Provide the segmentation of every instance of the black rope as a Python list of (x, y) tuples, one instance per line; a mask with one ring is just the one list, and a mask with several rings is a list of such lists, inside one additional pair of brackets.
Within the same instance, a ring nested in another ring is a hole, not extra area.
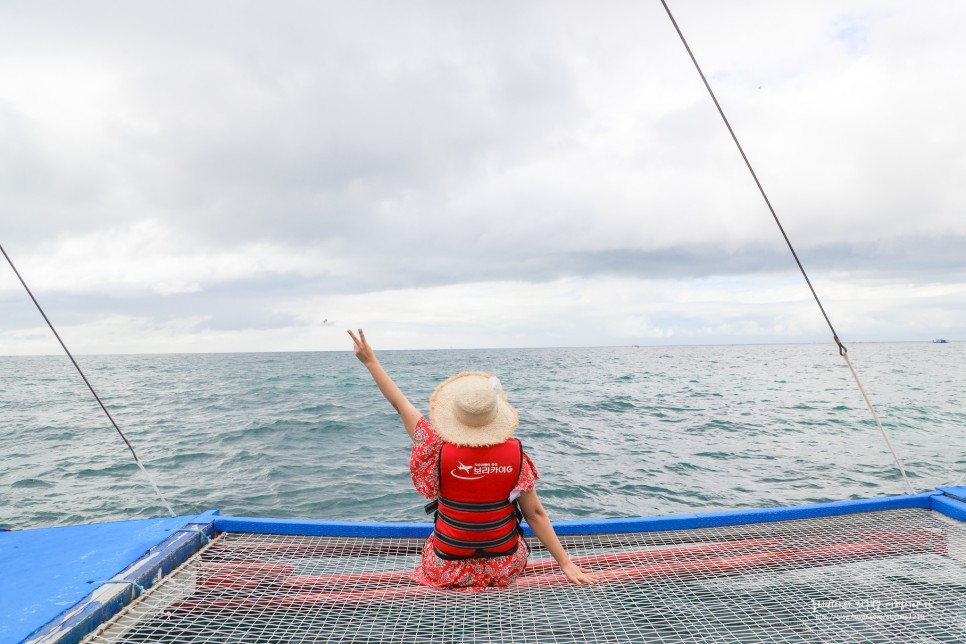
[(0, 251), (4, 256), (40, 313), (94, 397), (109, 420), (134, 457), (136, 463), (145, 474), (169, 512), (174, 516), (174, 512), (169, 504), (146, 471), (133, 446), (121, 430), (95, 390), (81, 368), (53, 325), (38, 301), (21, 275), (10, 257), (0, 243)]
[(757, 186), (769, 210), (797, 264), (824, 318), (830, 329), (841, 354), (847, 353), (847, 349), (840, 340), (803, 266), (770, 201), (732, 127), (681, 30), (671, 12), (665, 0), (660, 0), (663, 6), (713, 101)]
[(134, 448), (128, 439), (124, 435), (79, 365), (62, 339), (21, 275), (10, 257), (0, 243), (0, 251), (4, 256), (49, 327), (78, 372), (100, 406), (114, 427), (129, 449), (136, 460), (139, 460)]

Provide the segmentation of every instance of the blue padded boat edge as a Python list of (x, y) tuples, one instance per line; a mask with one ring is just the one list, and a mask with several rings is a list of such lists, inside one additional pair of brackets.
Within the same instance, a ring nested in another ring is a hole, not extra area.
[(952, 518), (966, 522), (966, 492), (966, 487), (936, 488), (940, 493), (931, 497), (930, 502), (930, 508)]
[(56, 642), (60, 644), (75, 644), (107, 622), (144, 591), (153, 586), (196, 552), (213, 537), (213, 519), (219, 513), (216, 509), (191, 518), (180, 528), (110, 579), (103, 582), (89, 595), (26, 638), (25, 642), (32, 643)]
[[(930, 499), (941, 494), (937, 492), (919, 494), (782, 507), (661, 516), (586, 520), (555, 521), (553, 524), (558, 535), (653, 531), (658, 530), (680, 530), (820, 517), (903, 508), (931, 508)], [(432, 531), (432, 523), (390, 523), (308, 520), (216, 516), (214, 520), (216, 532), (236, 532), (312, 536), (426, 538)], [(532, 532), (525, 526), (526, 535), (531, 536)]]

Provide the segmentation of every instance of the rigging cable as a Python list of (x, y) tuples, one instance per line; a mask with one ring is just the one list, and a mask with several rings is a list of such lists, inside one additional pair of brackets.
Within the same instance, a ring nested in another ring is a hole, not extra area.
[(172, 517), (177, 516), (172, 508), (144, 466), (131, 443), (121, 430), (71, 353), (16, 267), (10, 257), (0, 243), (0, 251), (4, 256), (51, 330), (105, 414), (132, 454), (137, 465), (153, 487), (156, 494)]
[(840, 354), (847, 364), (885, 442), (890, 451), (910, 494), (914, 493), (914, 489), (870, 399), (867, 395), (856, 371), (849, 358), (847, 349), (838, 336), (823, 306), (815, 289), (812, 284), (761, 183), (720, 104), (678, 24), (665, 0), (660, 0), (668, 16), (718, 111), (740, 154), (797, 264), (831, 332)]

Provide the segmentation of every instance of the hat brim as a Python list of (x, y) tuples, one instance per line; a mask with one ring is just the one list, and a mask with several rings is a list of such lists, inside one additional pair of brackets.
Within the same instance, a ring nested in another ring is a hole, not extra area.
[(496, 416), (483, 427), (475, 427), (462, 423), (456, 414), (456, 395), (453, 383), (460, 379), (472, 377), (490, 379), (492, 375), (482, 372), (464, 372), (447, 379), (436, 388), (430, 399), (430, 422), (434, 430), (444, 441), (458, 445), (475, 447), (500, 444), (506, 440), (514, 433), (519, 421), (517, 412), (508, 402), (502, 390), (498, 391)]

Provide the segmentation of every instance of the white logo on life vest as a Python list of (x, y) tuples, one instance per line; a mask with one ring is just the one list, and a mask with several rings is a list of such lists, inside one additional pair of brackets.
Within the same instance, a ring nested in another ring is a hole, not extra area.
[[(465, 465), (460, 461), (458, 461), (458, 466), (450, 471), (451, 476), (465, 480), (478, 480), (489, 474), (511, 473), (513, 469), (511, 465), (500, 465), (497, 463), (475, 463), (472, 465)], [(467, 476), (459, 474), (457, 470), (466, 475), (473, 474), (473, 476)]]

